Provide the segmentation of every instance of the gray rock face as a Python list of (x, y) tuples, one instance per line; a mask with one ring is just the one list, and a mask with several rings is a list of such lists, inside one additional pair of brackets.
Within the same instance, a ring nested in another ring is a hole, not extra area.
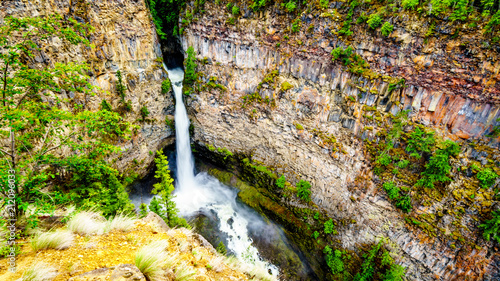
[(95, 281), (100, 280), (123, 281), (146, 281), (146, 278), (136, 266), (131, 264), (124, 264), (120, 265), (107, 268), (102, 268), (98, 269), (70, 278), (69, 281), (82, 281), (91, 280)]
[[(500, 110), (499, 105), (476, 101), (472, 99), (446, 92), (429, 89), (423, 86), (411, 86), (393, 92), (389, 92), (389, 83), (380, 78), (368, 81), (343, 70), (340, 65), (332, 65), (330, 61), (313, 55), (281, 52), (258, 42), (241, 41), (239, 37), (229, 36), (224, 38), (209, 36), (202, 32), (203, 28), (198, 25), (193, 25), (186, 32), (183, 38), (184, 49), (192, 45), (200, 58), (204, 58), (222, 65), (231, 65), (234, 71), (232, 75), (241, 77), (234, 81), (233, 90), (249, 93), (255, 91), (256, 84), (261, 81), (265, 72), (274, 69), (279, 70), (280, 74), (301, 81), (309, 81), (315, 83), (322, 91), (323, 101), (311, 101), (313, 107), (322, 104), (335, 107), (334, 97), (327, 94), (339, 90), (341, 98), (352, 97), (362, 104), (379, 107), (384, 111), (390, 111), (395, 113), (403, 109), (412, 109), (411, 116), (413, 120), (434, 125), (447, 127), (452, 134), (464, 139), (481, 137), (490, 134), (493, 126), (499, 126)], [(351, 125), (347, 121), (344, 126), (351, 129)]]
[[(293, 184), (302, 178), (312, 183), (312, 200), (337, 220), (351, 221), (351, 224), (338, 226), (338, 238), (345, 249), (356, 250), (361, 245), (377, 241), (382, 237), (386, 237), (389, 245), (401, 258), (401, 264), (407, 268), (407, 276), (412, 280), (440, 280), (435, 276), (443, 276), (443, 280), (449, 280), (466, 274), (458, 263), (460, 251), (450, 249), (449, 245), (437, 239), (423, 243), (418, 233), (407, 228), (401, 215), (382, 193), (377, 192), (361, 140), (362, 138), (376, 139), (374, 132), (363, 129), (369, 127), (362, 119), (362, 106), (374, 106), (377, 111), (396, 114), (403, 109), (411, 109), (410, 119), (424, 123), (446, 125), (450, 130), (444, 133), (466, 138), (483, 135), (500, 113), (499, 108), (492, 110), (493, 106), (476, 102), (457, 96), (431, 92), (422, 87), (412, 86), (399, 91), (388, 92), (388, 83), (378, 80), (369, 81), (318, 61), (293, 54), (285, 56), (275, 50), (259, 44), (238, 41), (237, 35), (221, 38), (207, 37), (195, 28), (187, 28), (183, 38), (183, 47), (193, 46), (200, 59), (206, 57), (210, 62), (197, 68), (207, 77), (214, 76), (228, 88), (227, 92), (208, 90), (193, 95), (187, 99), (188, 109), (195, 127), (194, 141), (202, 144), (210, 144), (218, 148), (225, 148), (232, 152), (251, 155), (252, 159), (274, 168), (277, 174), (284, 174)], [(256, 102), (242, 107), (242, 98), (255, 90), (267, 73), (278, 68), (280, 73), (274, 86), (268, 83), (264, 84), (259, 94), (277, 102), (275, 107)], [(334, 136), (339, 147), (335, 152), (325, 146), (314, 130)], [(285, 81), (295, 87), (285, 92), (280, 91), (280, 84)], [(488, 246), (472, 255), (487, 256)], [(359, 186), (358, 178), (365, 179), (366, 186)], [(363, 189), (360, 194), (353, 191), (352, 186)], [(297, 122), (303, 126), (304, 130), (297, 129)], [(486, 263), (495, 264), (491, 258)], [(473, 274), (480, 274), (480, 268)]]

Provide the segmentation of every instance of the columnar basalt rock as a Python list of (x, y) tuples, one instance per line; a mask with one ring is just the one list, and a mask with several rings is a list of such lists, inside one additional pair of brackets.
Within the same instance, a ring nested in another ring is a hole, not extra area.
[[(193, 47), (200, 62), (198, 68), (202, 86), (213, 79), (227, 87), (228, 92), (207, 88), (187, 99), (190, 113), (195, 126), (194, 141), (202, 145), (208, 144), (251, 156), (255, 160), (275, 169), (277, 174), (283, 174), (294, 183), (300, 179), (308, 179), (312, 184), (312, 200), (333, 218), (353, 222), (338, 227), (341, 244), (345, 249), (354, 250), (361, 246), (387, 236), (389, 246), (401, 256), (401, 264), (408, 267), (408, 277), (412, 280), (457, 280), (466, 276), (490, 279), (498, 278), (498, 257), (492, 254), (492, 244), (479, 239), (480, 248), (465, 253), (452, 247), (446, 241), (427, 237), (409, 226), (384, 195), (378, 192), (368, 158), (363, 149), (363, 139), (378, 140), (378, 136), (363, 116), (363, 110), (367, 105), (377, 111), (395, 114), (407, 109), (411, 120), (434, 128), (441, 136), (455, 140), (485, 139), (492, 148), (498, 146), (499, 139), (485, 138), (499, 122), (498, 84), (487, 89), (483, 79), (492, 75), (485, 69), (479, 67), (477, 72), (458, 70), (448, 71), (454, 56), (437, 48), (432, 56), (414, 57), (410, 44), (421, 45), (422, 38), (404, 29), (397, 29), (393, 36), (403, 45), (395, 48), (379, 38), (371, 41), (369, 37), (355, 45), (359, 54), (365, 55), (376, 72), (405, 78), (408, 86), (391, 90), (390, 83), (394, 81), (382, 75), (375, 79), (368, 79), (350, 72), (339, 64), (332, 62), (329, 53), (335, 46), (343, 46), (340, 40), (317, 36), (316, 42), (301, 32), (293, 40), (301, 39), (306, 44), (276, 44), (283, 34), (277, 34), (277, 30), (290, 22), (277, 22), (281, 15), (273, 10), (240, 18), (235, 26), (224, 24), (226, 14), (208, 5), (204, 14), (197, 15), (198, 20), (185, 27), (182, 38), (183, 48)], [(318, 130), (335, 136), (340, 149), (332, 150), (317, 135)], [(257, 91), (264, 102), (245, 103), (243, 98)], [(264, 82), (266, 75), (275, 69), (280, 73), (274, 82)], [(319, 19), (315, 19), (315, 35), (322, 34), (316, 28), (326, 27)], [(468, 86), (464, 81), (477, 74), (482, 77)], [(286, 81), (294, 87), (283, 92), (279, 86)], [(477, 266), (469, 266), (476, 260), (481, 261)], [(477, 239), (478, 231), (469, 238)], [(468, 150), (463, 156), (472, 156)], [(437, 205), (446, 207), (443, 202)], [(426, 212), (419, 208), (418, 213)]]

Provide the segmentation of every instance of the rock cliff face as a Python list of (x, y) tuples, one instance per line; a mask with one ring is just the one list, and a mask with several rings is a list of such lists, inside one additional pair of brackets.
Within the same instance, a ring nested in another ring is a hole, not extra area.
[[(80, 47), (69, 49), (58, 41), (52, 40), (44, 43), (43, 52), (39, 54), (38, 58), (48, 64), (60, 61), (86, 61), (91, 68), (89, 74), (92, 79), (92, 83), (100, 88), (97, 95), (85, 98), (76, 96), (72, 93), (63, 93), (71, 102), (83, 104), (87, 109), (98, 109), (102, 99), (106, 99), (115, 109), (122, 105), (116, 92), (117, 70), (121, 71), (127, 89), (125, 99), (132, 102), (132, 111), (124, 114), (123, 118), (141, 127), (131, 141), (119, 144), (125, 150), (118, 160), (117, 165), (122, 171), (131, 168), (143, 175), (147, 173), (146, 167), (153, 161), (154, 154), (150, 154), (171, 141), (172, 131), (165, 124), (165, 117), (173, 112), (173, 102), (169, 95), (161, 95), (161, 83), (166, 76), (161, 64), (162, 55), (154, 26), (151, 21), (149, 11), (143, 1), (128, 1), (114, 0), (94, 1), (72, 0), (44, 1), (32, 1), (8, 0), (2, 2), (0, 9), (0, 19), (10, 16), (40, 16), (55, 13), (74, 18), (78, 21), (89, 23), (96, 29), (89, 40), (95, 46), (92, 50)], [(150, 113), (145, 123), (140, 121), (140, 109), (145, 105)], [(134, 164), (133, 159), (139, 161)]]
[[(498, 276), (498, 257), (492, 244), (482, 241), (476, 229), (464, 235), (481, 245), (472, 250), (456, 249), (445, 239), (434, 239), (409, 226), (384, 195), (376, 187), (377, 177), (372, 174), (369, 159), (363, 147), (363, 139), (378, 140), (374, 124), (363, 118), (365, 106), (396, 115), (399, 111), (410, 109), (410, 120), (435, 128), (441, 136), (455, 140), (478, 139), (490, 133), (500, 115), (498, 100), (498, 83), (486, 84), (497, 79), (498, 63), (495, 53), (473, 49), (477, 56), (467, 58), (453, 67), (457, 55), (452, 50), (456, 42), (434, 42), (433, 48), (422, 46), (422, 40), (415, 31), (401, 24), (390, 39), (377, 39), (359, 30), (358, 41), (353, 43), (359, 53), (369, 57), (372, 66), (377, 72), (406, 78), (408, 87), (391, 90), (389, 78), (367, 79), (349, 72), (338, 63), (332, 63), (329, 53), (334, 47), (345, 45), (328, 31), (330, 20), (307, 14), (302, 15), (302, 21), (315, 24), (311, 35), (303, 30), (293, 35), (283, 32), (292, 21), (276, 9), (256, 14), (239, 2), (243, 15), (234, 25), (227, 24), (223, 4), (217, 6), (207, 2), (204, 14), (194, 15), (199, 19), (186, 26), (182, 38), (184, 50), (192, 46), (201, 62), (197, 70), (201, 75), (202, 90), (188, 98), (188, 104), (195, 127), (194, 141), (202, 145), (206, 144), (251, 156), (253, 160), (263, 163), (294, 182), (304, 178), (312, 182), (312, 200), (327, 212), (332, 218), (353, 223), (339, 227), (339, 239), (344, 249), (355, 250), (361, 245), (386, 237), (394, 251), (401, 255), (401, 263), (408, 268), (408, 276), (413, 280), (462, 280), (465, 275), (473, 279), (497, 280)], [(324, 135), (336, 137), (334, 149), (325, 143)], [(454, 208), (443, 200), (430, 208)], [(223, 84), (228, 91), (209, 86), (210, 81)], [(463, 157), (477, 157), (478, 151), (464, 151)], [(283, 81), (292, 85), (292, 90), (283, 90)], [(498, 146), (498, 140), (488, 139), (489, 146)], [(445, 217), (440, 226), (448, 227), (450, 219)], [(415, 212), (424, 214), (428, 208), (422, 206)], [(498, 151), (494, 151), (486, 156), (495, 159)], [(487, 56), (490, 60), (481, 64), (480, 58)], [(284, 44), (284, 35), (293, 37)], [(462, 183), (458, 182), (451, 189), (458, 189)], [(463, 220), (470, 224), (471, 216)]]

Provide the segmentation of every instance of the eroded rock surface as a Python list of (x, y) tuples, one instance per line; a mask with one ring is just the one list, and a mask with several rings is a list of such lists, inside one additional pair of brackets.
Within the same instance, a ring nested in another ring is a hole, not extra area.
[(124, 281), (139, 281), (146, 280), (145, 276), (144, 276), (136, 266), (132, 264), (124, 264), (113, 267), (97, 269), (77, 276), (73, 277), (69, 279), (70, 281), (99, 280)]
[[(208, 86), (186, 100), (195, 126), (194, 141), (202, 145), (208, 145), (249, 156), (256, 162), (275, 169), (276, 174), (283, 174), (293, 183), (304, 178), (312, 183), (312, 200), (334, 218), (352, 223), (339, 226), (339, 239), (344, 248), (353, 250), (384, 237), (388, 238), (388, 245), (401, 256), (401, 264), (409, 268), (407, 275), (411, 280), (459, 280), (465, 276), (493, 280), (498, 277), (498, 259), (493, 244), (478, 238), (477, 223), (467, 237), (480, 245), (475, 249), (462, 250), (453, 248), (446, 240), (430, 238), (409, 227), (401, 215), (376, 185), (377, 178), (371, 171), (369, 158), (363, 148), (363, 139), (378, 141), (377, 130), (364, 117), (366, 106), (376, 111), (396, 114), (403, 110), (410, 110), (410, 120), (435, 128), (441, 136), (455, 140), (482, 138), (499, 124), (498, 83), (489, 87), (485, 81), (495, 76), (492, 67), (450, 71), (455, 55), (451, 52), (443, 52), (437, 45), (432, 56), (416, 57), (408, 44), (421, 45), (421, 39), (414, 31), (397, 28), (393, 36), (400, 38), (403, 45), (394, 47), (379, 39), (374, 40), (364, 33), (357, 41), (357, 52), (366, 55), (376, 71), (406, 78), (409, 86), (395, 91), (390, 90), (390, 83), (384, 78), (368, 79), (352, 74), (337, 63), (332, 63), (329, 53), (333, 48), (343, 44), (335, 38), (322, 37), (323, 22), (313, 16), (314, 34), (308, 35), (302, 30), (285, 44), (282, 39), (287, 21), (275, 10), (244, 16), (234, 26), (223, 23), (228, 15), (208, 4), (205, 13), (184, 29), (183, 48), (193, 47), (200, 61), (198, 69), (202, 75), (202, 86), (213, 80), (227, 87), (227, 92)], [(325, 143), (320, 134), (336, 137), (335, 149)], [(280, 72), (273, 82), (265, 81), (274, 70)], [(476, 74), (483, 78), (471, 83), (463, 82)], [(448, 207), (445, 199), (430, 208)], [(286, 91), (281, 90), (284, 81), (289, 83), (294, 87)], [(487, 139), (490, 146), (498, 146), (498, 140)], [(480, 59), (476, 58), (470, 64), (481, 64)], [(428, 208), (421, 208), (416, 212), (424, 213)], [(478, 96), (483, 89), (488, 95)], [(459, 188), (458, 183), (449, 189)], [(472, 156), (468, 150), (464, 156)], [(290, 43), (301, 40), (302, 44)], [(283, 44), (276, 48), (276, 42)]]

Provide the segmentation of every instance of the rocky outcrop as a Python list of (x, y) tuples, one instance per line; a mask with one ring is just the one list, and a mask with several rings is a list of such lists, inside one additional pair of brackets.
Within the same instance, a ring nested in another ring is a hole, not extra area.
[[(401, 215), (375, 185), (376, 177), (372, 174), (362, 139), (378, 140), (376, 122), (368, 122), (363, 116), (367, 106), (376, 111), (396, 114), (403, 110), (410, 110), (411, 121), (434, 127), (443, 137), (455, 139), (481, 139), (490, 133), (493, 127), (499, 125), (500, 109), (497, 101), (498, 83), (488, 89), (481, 78), (468, 88), (483, 89), (464, 94), (464, 81), (478, 73), (489, 79), (495, 75), (482, 68), (475, 72), (449, 71), (453, 55), (437, 50), (433, 57), (439, 60), (434, 66), (433, 71), (419, 70), (419, 60), (408, 48), (388, 46), (387, 42), (363, 35), (364, 45), (358, 42), (357, 52), (368, 56), (376, 71), (385, 74), (376, 79), (368, 79), (350, 72), (338, 63), (332, 62), (329, 53), (335, 46), (344, 46), (339, 39), (322, 34), (323, 20), (311, 15), (304, 15), (304, 22), (315, 24), (311, 37), (302, 30), (285, 44), (282, 39), (288, 20), (274, 9), (254, 15), (248, 8), (235, 26), (223, 23), (227, 17), (219, 8), (207, 4), (205, 13), (184, 29), (183, 48), (193, 47), (200, 61), (201, 85), (208, 85), (209, 81), (224, 84), (228, 92), (208, 86), (186, 100), (195, 126), (194, 141), (202, 145), (209, 145), (248, 156), (257, 162), (273, 168), (276, 174), (283, 174), (294, 183), (302, 178), (312, 182), (312, 200), (338, 221), (350, 221), (347, 225), (339, 226), (339, 240), (343, 248), (355, 251), (359, 246), (387, 237), (391, 248), (401, 256), (400, 263), (408, 268), (408, 277), (412, 280), (459, 280), (465, 276), (490, 280), (498, 278), (498, 258), (491, 243), (478, 239), (479, 247), (473, 250), (454, 249), (446, 240), (432, 239), (409, 227)], [(408, 42), (419, 42), (420, 38), (401, 27), (394, 33), (392, 41), (406, 38)], [(386, 74), (407, 78), (407, 87), (391, 90), (391, 79)], [(320, 135), (334, 136), (337, 143), (327, 145)], [(498, 139), (485, 138), (490, 146), (498, 146)], [(289, 90), (282, 90), (282, 82), (287, 82), (294, 87)], [(267, 79), (274, 69), (278, 71), (274, 79)], [(476, 94), (484, 90), (489, 93), (481, 98)], [(448, 81), (463, 81), (452, 86)], [(407, 59), (397, 59), (398, 52)], [(476, 266), (470, 266), (475, 261), (482, 261)], [(426, 208), (422, 207), (417, 213), (425, 212)], [(259, 98), (252, 94), (258, 90)], [(494, 152), (487, 157), (496, 157)], [(470, 238), (477, 237), (477, 231)], [(361, 177), (369, 180), (358, 181)], [(282, 42), (278, 48), (276, 42)]]
[[(395, 114), (402, 110), (411, 110), (410, 116), (415, 120), (424, 124), (444, 128), (456, 137), (464, 139), (475, 138), (480, 138), (491, 134), (492, 128), (500, 125), (500, 107), (494, 100), (490, 102), (480, 101), (448, 91), (442, 91), (427, 87), (428, 82), (413, 85), (394, 91), (390, 91), (389, 82), (382, 78), (371, 80), (352, 74), (340, 65), (332, 63), (330, 59), (313, 54), (294, 52), (288, 53), (242, 36), (237, 33), (231, 36), (220, 34), (204, 24), (192, 24), (184, 36), (184, 47), (193, 46), (197, 52), (200, 58), (207, 58), (221, 64), (230, 65), (240, 71), (248, 72), (241, 79), (232, 89), (246, 93), (254, 92), (257, 85), (262, 79), (266, 71), (274, 69), (279, 70), (281, 75), (300, 80), (305, 80), (315, 83), (326, 93), (322, 101), (322, 121), (330, 121), (341, 122), (344, 127), (352, 129), (356, 135), (364, 127), (357, 121), (358, 117), (343, 111), (340, 107), (336, 106), (340, 100), (352, 97), (362, 104), (379, 107), (381, 110)], [(335, 92), (338, 93), (337, 101), (333, 101)], [(325, 47), (325, 52), (332, 47)]]
[(69, 281), (99, 280), (125, 281), (133, 280), (134, 281), (145, 281), (146, 279), (139, 269), (134, 265), (130, 264), (124, 264), (113, 267), (97, 269), (77, 276), (69, 279)]
[[(128, 142), (117, 144), (125, 150), (116, 163), (119, 169), (124, 170), (133, 167), (135, 171), (143, 175), (147, 172), (146, 168), (152, 161), (154, 156), (153, 152), (171, 142), (172, 131), (165, 123), (165, 117), (174, 111), (171, 95), (161, 95), (161, 83), (166, 76), (162, 66), (162, 55), (155, 29), (144, 1), (126, 1), (114, 0), (92, 1), (76, 0), (38, 1), (9, 0), (2, 2), (0, 9), (0, 19), (10, 16), (22, 17), (27, 16), (40, 16), (56, 13), (90, 24), (96, 29), (89, 38), (94, 48), (73, 47), (69, 49), (58, 40), (48, 40), (43, 47), (39, 57), (49, 64), (59, 61), (86, 61), (90, 67), (91, 82), (100, 88), (94, 96), (81, 97), (71, 93), (62, 93), (63, 98), (68, 98), (70, 102), (82, 104), (86, 109), (98, 110), (102, 99), (106, 99), (114, 109), (122, 106), (120, 99), (116, 93), (117, 71), (121, 71), (127, 89), (125, 99), (131, 101), (132, 111), (124, 114), (123, 118), (139, 126), (136, 135)], [(140, 110), (144, 105), (150, 112), (146, 122), (140, 121)]]

